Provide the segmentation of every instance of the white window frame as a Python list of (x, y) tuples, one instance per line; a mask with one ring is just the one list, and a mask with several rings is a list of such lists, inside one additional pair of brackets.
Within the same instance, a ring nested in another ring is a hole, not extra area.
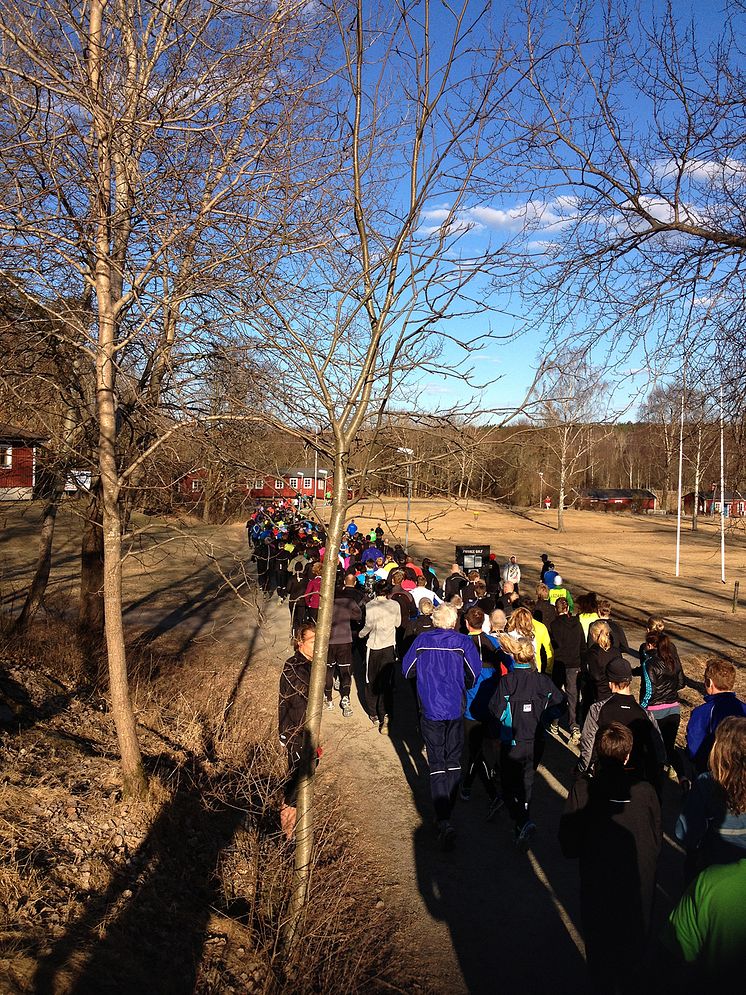
[(303, 486), (306, 491), (313, 488), (313, 477), (303, 477)]
[(0, 446), (0, 468), (9, 469), (13, 466), (13, 446)]
[(281, 490), (284, 488), (285, 484), (283, 480), (276, 478), (274, 482), (275, 491), (276, 490)]
[(254, 481), (254, 485), (253, 489), (260, 490), (264, 489), (264, 480), (262, 479), (255, 479)]
[(204, 488), (204, 481), (200, 479), (193, 479), (191, 483), (191, 489), (193, 492), (198, 491), (202, 491)]
[(296, 490), (298, 489), (298, 477), (289, 477), (289, 485), (291, 489)]

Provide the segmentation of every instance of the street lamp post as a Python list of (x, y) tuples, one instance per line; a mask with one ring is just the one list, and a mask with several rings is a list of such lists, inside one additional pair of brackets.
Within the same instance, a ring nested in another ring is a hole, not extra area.
[(407, 462), (407, 513), (405, 527), (405, 542), (404, 544), (405, 552), (408, 556), (408, 544), (409, 526), (411, 515), (412, 485), (413, 487), (412, 468), (411, 457), (415, 454), (411, 448), (399, 447), (396, 452), (406, 455), (411, 458)]
[(539, 472), (540, 480), (540, 509), (543, 508), (543, 500), (544, 480), (544, 476), (543, 472)]

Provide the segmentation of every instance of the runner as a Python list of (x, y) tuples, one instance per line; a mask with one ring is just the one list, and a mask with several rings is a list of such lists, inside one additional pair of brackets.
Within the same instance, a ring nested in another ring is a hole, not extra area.
[(718, 657), (710, 657), (706, 662), (704, 674), (705, 702), (694, 709), (691, 713), (686, 733), (687, 749), (687, 757), (695, 772), (700, 773), (707, 770), (709, 755), (718, 725), (728, 716), (746, 717), (746, 703), (737, 698), (734, 690), (736, 677), (736, 669), (732, 662)]
[(676, 771), (680, 781), (688, 786), (688, 780), (685, 776), (684, 768), (676, 750), (676, 740), (680, 723), (681, 709), (678, 692), (685, 686), (685, 677), (679, 658), (667, 636), (662, 632), (649, 632), (646, 637), (645, 649), (640, 669), (641, 675), (640, 704), (650, 714), (654, 715), (664, 741), (668, 765)]
[(689, 879), (704, 868), (713, 864), (730, 864), (746, 858), (746, 717), (731, 717), (724, 719), (718, 726), (709, 760), (710, 771), (699, 775), (685, 799), (682, 813), (676, 825), (675, 835), (687, 852), (686, 874)]
[(375, 599), (367, 604), (365, 625), (360, 632), (361, 639), (367, 637), (365, 680), (366, 707), (370, 721), (377, 725), (379, 733), (385, 732), (393, 703), (393, 668), (397, 658), (396, 637), (401, 615), (399, 605), (388, 597), (392, 587), (388, 581), (378, 580), (375, 585)]
[[(353, 715), (350, 698), (352, 675), (352, 658), (353, 626), (362, 620), (362, 608), (354, 597), (339, 591), (334, 600), (332, 622), (328, 648), (325, 689), (325, 708), (333, 709), (332, 693), (334, 684), (334, 672), (337, 667), (339, 678), (340, 706), (345, 719)], [(346, 585), (355, 583), (354, 577), (349, 577), (344, 579)]]
[[(594, 993), (632, 993), (637, 990), (647, 991), (645, 955), (653, 904), (657, 861), (662, 841), (661, 812), (656, 792), (649, 783), (635, 779), (628, 766), (633, 746), (633, 736), (628, 727), (613, 721), (599, 732), (596, 748), (597, 770), (592, 778), (585, 775), (577, 779), (570, 792), (559, 828), (559, 839), (564, 857), (579, 859), (582, 927), (588, 968)], [(619, 944), (619, 928), (624, 931), (624, 945)]]
[(552, 679), (557, 686), (565, 689), (568, 702), (568, 717), (571, 741), (576, 744), (580, 741), (582, 718), (581, 714), (580, 691), (581, 659), (585, 644), (582, 627), (577, 617), (570, 615), (567, 600), (561, 597), (556, 603), (557, 616), (549, 628), (551, 641), (554, 653), (554, 663), (552, 673)]
[(281, 810), (281, 824), (287, 840), (293, 839), (295, 826), (297, 790), (303, 768), (303, 729), (308, 701), (308, 695), (315, 640), (315, 625), (305, 622), (298, 629), (294, 642), (295, 653), (285, 662), (280, 680), (278, 710), (279, 739), (286, 752), (288, 775), (285, 785)]
[(402, 668), (405, 678), (415, 679), (421, 708), (420, 728), (425, 743), (430, 771), (430, 786), (440, 842), (444, 849), (451, 849), (455, 840), (455, 832), (450, 820), (461, 777), (461, 758), (464, 742), (463, 712), (465, 691), (474, 684), (481, 670), (481, 664), (474, 643), (466, 636), (454, 631), (458, 615), (451, 606), (443, 604), (433, 610), (434, 628), (419, 635), (405, 655)]
[(522, 849), (527, 849), (536, 831), (536, 824), (531, 820), (530, 808), (535, 771), (542, 759), (545, 740), (545, 729), (562, 714), (566, 706), (565, 695), (557, 689), (549, 677), (536, 671), (534, 643), (530, 638), (517, 638), (504, 634), (499, 637), (501, 647), (513, 660), (513, 669), (499, 680), (496, 692), (490, 704), (490, 710), (500, 724), (501, 751), (500, 760), (502, 796), (514, 821), (516, 844)]

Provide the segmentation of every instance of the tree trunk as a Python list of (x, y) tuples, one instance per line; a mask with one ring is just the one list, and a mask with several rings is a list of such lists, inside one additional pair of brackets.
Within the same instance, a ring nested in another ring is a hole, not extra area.
[(93, 658), (103, 648), (104, 623), (103, 577), (104, 567), (102, 512), (100, 497), (100, 481), (92, 482), (89, 503), (83, 526), (81, 545), (81, 565), (80, 598), (78, 618), (79, 639), (86, 655)]
[(39, 541), (39, 550), (34, 575), (22, 609), (12, 629), (14, 634), (24, 631), (42, 604), (47, 586), (51, 568), (51, 559), (57, 511), (64, 487), (64, 473), (55, 473), (52, 487), (52, 492), (43, 512)]
[(129, 693), (122, 609), (122, 579), (120, 490), (116, 457), (116, 418), (114, 380), (115, 321), (106, 309), (107, 297), (105, 286), (99, 296), (99, 345), (96, 362), (97, 386), (97, 409), (99, 425), (99, 459), (103, 512), (103, 544), (104, 558), (103, 587), (105, 630), (112, 712), (120, 751), (124, 796), (144, 796), (147, 787), (137, 735), (135, 719)]
[(702, 424), (701, 420), (698, 427), (697, 446), (695, 468), (694, 497), (692, 511), (692, 531), (696, 532), (698, 528), (699, 498), (701, 467)]
[(560, 478), (557, 515), (557, 530), (560, 534), (565, 532), (564, 519), (565, 484), (565, 462), (563, 456), (560, 469)]
[(211, 520), (213, 498), (214, 494), (212, 477), (209, 470), (204, 482), (204, 487), (202, 492), (203, 500), (202, 520), (204, 524), (209, 524)]
[[(137, 736), (135, 719), (129, 694), (122, 611), (121, 492), (116, 450), (117, 438), (116, 353), (118, 322), (122, 319), (116, 305), (122, 301), (123, 264), (130, 230), (129, 221), (128, 183), (124, 164), (128, 151), (113, 147), (109, 121), (101, 106), (101, 77), (104, 65), (103, 22), (106, 0), (92, 0), (89, 13), (90, 26), (87, 58), (91, 92), (94, 100), (92, 137), (98, 155), (98, 172), (92, 209), (96, 228), (95, 289), (98, 317), (98, 338), (95, 357), (96, 410), (98, 422), (98, 456), (103, 514), (103, 545), (104, 563), (103, 580), (104, 620), (112, 711), (120, 751), (124, 795), (141, 797), (147, 788)], [(112, 192), (115, 199), (117, 224), (112, 226)], [(110, 241), (113, 236), (115, 249), (112, 253)]]
[(314, 840), (313, 821), (315, 759), (320, 737), (328, 645), (332, 619), (337, 567), (337, 553), (342, 537), (347, 509), (347, 474), (341, 458), (335, 459), (333, 499), (323, 567), (314, 656), (312, 665), (301, 762), (302, 770), (297, 799), (296, 842), (293, 885), (284, 937), (286, 956), (291, 956), (303, 929), (303, 917), (310, 885)]

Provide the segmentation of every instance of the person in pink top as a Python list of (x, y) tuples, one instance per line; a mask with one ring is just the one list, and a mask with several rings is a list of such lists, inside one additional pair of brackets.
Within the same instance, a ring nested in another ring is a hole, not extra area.
[(313, 564), (312, 571), (312, 576), (305, 591), (305, 599), (307, 619), (316, 622), (320, 603), (320, 596), (322, 564), (319, 562)]

